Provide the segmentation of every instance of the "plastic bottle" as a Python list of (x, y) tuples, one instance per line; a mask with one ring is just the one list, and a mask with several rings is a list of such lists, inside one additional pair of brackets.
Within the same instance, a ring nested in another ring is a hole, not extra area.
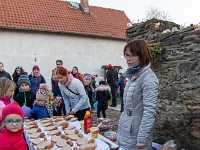
[(92, 127), (92, 119), (90, 115), (90, 111), (86, 111), (86, 113), (84, 117), (84, 133), (87, 134), (90, 132), (90, 128)]

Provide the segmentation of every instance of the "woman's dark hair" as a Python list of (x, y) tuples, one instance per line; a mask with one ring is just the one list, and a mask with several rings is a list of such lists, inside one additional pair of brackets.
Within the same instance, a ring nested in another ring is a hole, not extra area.
[(63, 61), (61, 60), (56, 60), (56, 64), (58, 62), (62, 63), (60, 64), (63, 65)]
[[(13, 82), (17, 84), (19, 76), (25, 73), (24, 72), (24, 71), (22, 67), (18, 66), (17, 66), (14, 71), (12, 75), (13, 79)], [(18, 69), (20, 69), (20, 75), (18, 75), (16, 71)]]
[(152, 59), (150, 51), (150, 48), (148, 44), (145, 40), (141, 39), (136, 39), (138, 40), (133, 40), (127, 43), (124, 48), (123, 52), (125, 56), (125, 52), (127, 51), (127, 48), (129, 48), (131, 53), (134, 55), (140, 56), (139, 57), (141, 67), (146, 66), (150, 63)]
[[(72, 69), (72, 73), (77, 79), (79, 74), (78, 67), (74, 66)], [(77, 73), (75, 74), (73, 74), (73, 69), (74, 67), (77, 71)]]

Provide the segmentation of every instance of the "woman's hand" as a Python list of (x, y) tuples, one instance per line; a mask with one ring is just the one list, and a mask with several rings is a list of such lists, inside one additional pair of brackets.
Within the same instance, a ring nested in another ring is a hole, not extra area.
[(137, 142), (137, 148), (140, 149), (144, 148), (145, 144), (146, 143), (143, 143)]
[(72, 110), (69, 114), (73, 115), (74, 113)]

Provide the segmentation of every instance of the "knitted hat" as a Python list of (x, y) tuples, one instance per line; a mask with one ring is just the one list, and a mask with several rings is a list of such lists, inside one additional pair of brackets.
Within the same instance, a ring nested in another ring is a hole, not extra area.
[(113, 67), (113, 65), (112, 64), (108, 64), (108, 68)]
[(40, 69), (36, 64), (34, 67), (33, 65), (32, 71), (37, 70), (35, 69), (40, 70)]
[(13, 102), (9, 104), (4, 107), (2, 111), (2, 120), (8, 115), (12, 114), (16, 114), (20, 115), (24, 120), (24, 113), (22, 109), (18, 104), (17, 102)]
[(31, 109), (30, 108), (26, 106), (22, 106), (22, 110), (24, 111), (24, 117), (27, 118), (31, 118)]
[(27, 83), (30, 87), (30, 81), (28, 76), (26, 75), (21, 75), (18, 79), (18, 83), (19, 87), (22, 83)]
[(47, 97), (49, 93), (48, 89), (46, 84), (40, 84), (40, 88), (36, 94), (36, 100), (47, 100)]

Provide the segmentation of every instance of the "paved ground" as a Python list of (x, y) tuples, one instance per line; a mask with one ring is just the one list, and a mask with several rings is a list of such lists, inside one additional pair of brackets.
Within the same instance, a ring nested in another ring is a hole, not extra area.
[[(118, 123), (120, 116), (121, 115), (119, 109), (120, 111), (120, 105), (117, 106), (119, 107), (114, 107), (110, 108), (110, 107), (106, 110), (106, 114), (107, 118), (111, 119), (110, 124), (111, 126), (112, 124), (112, 128), (110, 130), (117, 132), (118, 124)], [(92, 121), (93, 125), (97, 123), (97, 114), (95, 113), (93, 113), (91, 114), (92, 118), (93, 122)], [(102, 113), (101, 116), (102, 118)]]

